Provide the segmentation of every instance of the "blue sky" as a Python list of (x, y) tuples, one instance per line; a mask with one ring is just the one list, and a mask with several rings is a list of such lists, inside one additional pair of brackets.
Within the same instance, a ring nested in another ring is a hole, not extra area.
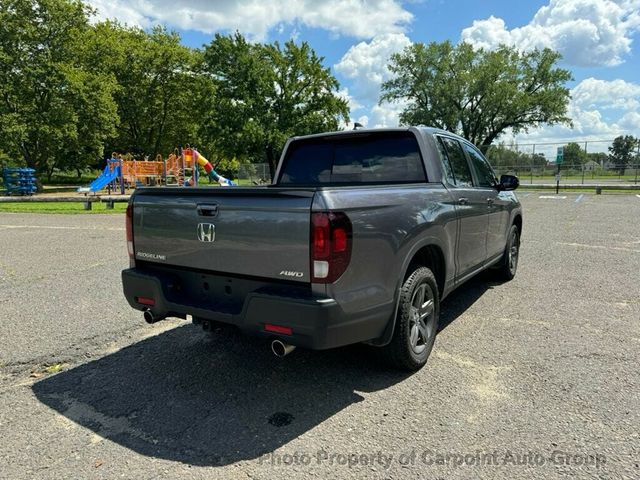
[[(463, 40), (489, 49), (505, 42), (523, 50), (548, 46), (563, 53), (562, 66), (573, 71), (574, 80), (568, 84), (573, 96), (568, 111), (574, 122), (573, 128), (562, 126), (546, 127), (517, 136), (518, 143), (574, 139), (609, 139), (626, 132), (640, 137), (640, 0), (539, 0), (518, 2), (502, 0), (410, 0), (405, 2), (398, 0), (272, 0), (268, 2), (256, 0), (85, 0), (98, 10), (98, 18), (116, 18), (129, 24), (147, 28), (155, 24), (162, 24), (180, 33), (186, 45), (198, 47), (209, 42), (215, 32), (228, 33), (237, 30), (256, 41), (288, 40), (307, 41), (324, 59), (341, 83), (341, 94), (350, 101), (351, 119), (371, 127), (397, 125), (401, 104), (378, 105), (379, 84), (390, 76), (386, 68), (388, 57), (411, 43), (449, 40), (456, 43)], [(513, 137), (508, 133), (501, 140), (512, 141)]]

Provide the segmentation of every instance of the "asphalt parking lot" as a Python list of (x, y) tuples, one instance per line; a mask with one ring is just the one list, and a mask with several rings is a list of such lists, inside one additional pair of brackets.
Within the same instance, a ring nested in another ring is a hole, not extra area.
[(83, 216), (0, 214), (0, 479), (114, 478), (214, 478), (218, 479), (343, 478), (463, 479), (472, 478), (640, 478), (640, 197), (633, 195), (542, 194), (522, 192), (525, 220), (519, 271), (514, 281), (499, 285), (486, 274), (464, 285), (442, 305), (441, 329), (427, 367), (411, 376), (386, 369), (370, 349), (358, 346), (323, 352), (296, 351), (284, 359), (274, 358), (266, 343), (228, 333), (211, 337), (187, 322), (168, 320), (150, 327), (125, 303), (118, 274), (127, 264), (122, 216)]

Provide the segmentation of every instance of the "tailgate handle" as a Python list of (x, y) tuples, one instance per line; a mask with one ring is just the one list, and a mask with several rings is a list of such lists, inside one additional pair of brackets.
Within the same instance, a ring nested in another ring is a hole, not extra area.
[(197, 207), (197, 211), (199, 215), (209, 217), (213, 217), (217, 216), (218, 212), (218, 205), (216, 204), (208, 204), (206, 205), (198, 205)]

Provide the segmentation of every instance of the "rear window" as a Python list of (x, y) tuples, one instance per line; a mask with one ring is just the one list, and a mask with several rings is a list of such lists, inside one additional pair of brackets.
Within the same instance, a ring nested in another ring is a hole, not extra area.
[(367, 183), (410, 183), (425, 182), (426, 178), (417, 140), (414, 135), (408, 132), (389, 132), (391, 133), (359, 134), (345, 137), (337, 136), (296, 141), (291, 143), (285, 157), (281, 175), (278, 183), (282, 185), (305, 185)]

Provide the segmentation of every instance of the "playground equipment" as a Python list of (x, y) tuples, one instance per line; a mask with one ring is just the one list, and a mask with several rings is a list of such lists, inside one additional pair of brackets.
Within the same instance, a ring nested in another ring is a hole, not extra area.
[(5, 168), (2, 175), (5, 188), (8, 195), (18, 194), (21, 195), (32, 195), (37, 191), (35, 170), (30, 168)]
[(211, 180), (216, 182), (223, 186), (235, 186), (235, 183), (232, 181), (223, 177), (216, 172), (210, 162), (195, 149), (187, 149), (182, 152), (185, 157), (190, 156), (194, 158), (199, 166), (202, 166), (205, 171)]
[(111, 186), (110, 190), (116, 191), (119, 185), (122, 194), (125, 193), (124, 179), (122, 175), (122, 160), (118, 158), (112, 158), (107, 161), (107, 164), (101, 175), (97, 178), (87, 187), (80, 187), (77, 191), (81, 193), (97, 192)]
[(126, 185), (132, 188), (140, 186), (153, 186), (162, 184), (166, 169), (164, 161), (160, 159), (155, 161), (121, 160), (122, 164), (122, 177)]
[(126, 187), (134, 188), (140, 186), (154, 186), (158, 185), (173, 186), (182, 186), (186, 187), (198, 185), (199, 173), (198, 165), (202, 167), (210, 179), (222, 186), (235, 186), (234, 182), (218, 174), (209, 161), (196, 150), (187, 146), (178, 153), (172, 153), (164, 161), (159, 155), (155, 161), (124, 160), (115, 154), (108, 161), (103, 173), (87, 187), (82, 187), (77, 190), (81, 193), (95, 193), (106, 188), (116, 192), (119, 188), (123, 194)]

